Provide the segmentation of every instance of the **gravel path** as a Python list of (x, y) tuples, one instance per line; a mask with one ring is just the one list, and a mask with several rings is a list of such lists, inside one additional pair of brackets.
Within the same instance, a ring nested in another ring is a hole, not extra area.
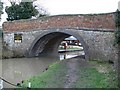
[(74, 84), (77, 80), (78, 76), (77, 75), (78, 68), (79, 70), (81, 66), (82, 68), (85, 67), (89, 67), (90, 66), (85, 59), (84, 59), (77, 57), (78, 58), (73, 58), (68, 60), (67, 62), (68, 72), (67, 70), (66, 80), (64, 86), (64, 88), (70, 88), (74, 87), (75, 84)]
[(76, 72), (77, 64), (77, 60), (73, 59), (69, 60), (67, 64), (68, 68), (68, 72), (67, 72), (65, 84), (64, 88), (68, 88), (75, 82), (76, 82), (77, 77)]

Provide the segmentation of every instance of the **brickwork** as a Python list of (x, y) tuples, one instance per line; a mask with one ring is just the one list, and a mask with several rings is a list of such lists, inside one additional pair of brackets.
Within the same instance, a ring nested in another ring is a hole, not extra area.
[(16, 31), (29, 30), (42, 29), (58, 28), (78, 28), (79, 30), (79, 28), (83, 29), (81, 28), (97, 29), (102, 29), (100, 30), (107, 29), (114, 30), (115, 28), (114, 13), (109, 13), (107, 14), (91, 14), (85, 15), (87, 14), (83, 15), (85, 14), (77, 15), (60, 15), (54, 16), (44, 17), (39, 19), (29, 20), (21, 20), (15, 21), (5, 22), (3, 25), (4, 31)]

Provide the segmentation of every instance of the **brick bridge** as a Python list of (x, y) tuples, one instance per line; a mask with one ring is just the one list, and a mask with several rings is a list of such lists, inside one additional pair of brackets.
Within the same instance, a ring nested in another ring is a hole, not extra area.
[[(22, 20), (6, 22), (3, 24), (4, 36), (4, 40), (7, 44), (9, 49), (13, 51), (14, 53), (15, 54), (32, 57), (35, 56), (41, 56), (47, 55), (52, 57), (57, 56), (58, 56), (58, 47), (61, 42), (67, 37), (72, 36), (76, 37), (81, 43), (84, 49), (86, 59), (91, 59), (112, 60), (112, 61), (117, 59), (117, 49), (113, 46), (114, 42), (114, 32), (116, 28), (115, 27), (115, 13), (106, 13), (104, 14), (89, 14), (69, 15), (60, 15), (45, 17), (37, 19), (29, 20)], [(14, 42), (14, 35), (15, 35), (18, 34), (22, 35), (22, 42)]]

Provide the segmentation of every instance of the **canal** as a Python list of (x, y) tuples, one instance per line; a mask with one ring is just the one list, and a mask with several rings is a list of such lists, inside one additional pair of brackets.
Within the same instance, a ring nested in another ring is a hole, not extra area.
[[(84, 55), (84, 51), (76, 51), (72, 52), (69, 52), (59, 53), (60, 59), (57, 60), (52, 58), (40, 58), (42, 57), (36, 58), (20, 58), (4, 59), (2, 61), (2, 74), (3, 78), (10, 82), (14, 84), (16, 84), (22, 81), (23, 80), (27, 79), (33, 76), (35, 76), (41, 73), (46, 70), (47, 67), (51, 64), (60, 60), (62, 60), (75, 57), (77, 56)], [(10, 88), (15, 87), (11, 85), (4, 82), (4, 87)]]

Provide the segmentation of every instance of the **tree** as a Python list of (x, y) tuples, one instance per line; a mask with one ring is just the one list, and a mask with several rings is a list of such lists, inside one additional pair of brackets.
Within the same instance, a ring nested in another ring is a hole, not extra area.
[(36, 10), (34, 5), (33, 7), (33, 2), (21, 2), (18, 4), (14, 3), (16, 2), (11, 2), (11, 6), (10, 7), (6, 7), (6, 9), (5, 10), (8, 15), (8, 16), (7, 20), (10, 21), (24, 19), (28, 19), (33, 17), (31, 16), (35, 16), (39, 14), (37, 13), (39, 13), (37, 9)]
[(120, 11), (118, 9), (116, 12), (116, 21), (115, 19), (116, 23), (116, 29), (117, 29), (115, 33), (115, 39), (116, 37), (115, 42), (116, 44), (120, 45)]
[[(3, 4), (0, 0), (0, 21), (1, 19), (1, 14), (3, 13), (2, 8), (3, 10)], [(0, 38), (2, 35), (2, 31), (0, 27)]]
[(0, 18), (1, 20), (1, 15), (3, 12), (2, 13), (3, 5), (3, 4), (0, 0)]

